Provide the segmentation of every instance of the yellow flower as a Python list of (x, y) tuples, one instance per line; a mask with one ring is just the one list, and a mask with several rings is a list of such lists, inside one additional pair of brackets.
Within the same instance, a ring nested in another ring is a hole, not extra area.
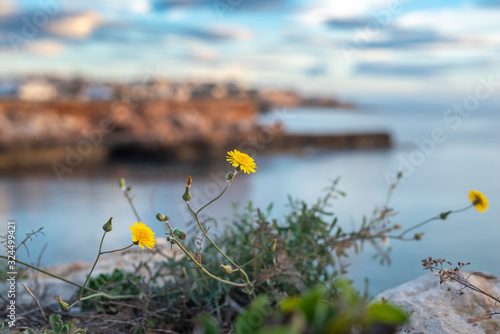
[(488, 202), (485, 196), (480, 192), (475, 190), (471, 190), (468, 194), (469, 195), (469, 199), (477, 210), (480, 212), (483, 212), (487, 210), (488, 206)]
[(145, 245), (150, 249), (155, 246), (155, 239), (154, 232), (147, 226), (141, 222), (133, 222), (135, 223), (129, 227), (132, 233), (133, 239), (132, 241), (136, 244), (140, 245), (143, 250)]
[(234, 151), (227, 152), (228, 156), (226, 156), (227, 160), (228, 161), (235, 167), (237, 171), (242, 170), (246, 173), (250, 174), (250, 172), (255, 173), (255, 169), (257, 169), (256, 165), (253, 158), (248, 155), (244, 153), (242, 153), (236, 150), (232, 150)]

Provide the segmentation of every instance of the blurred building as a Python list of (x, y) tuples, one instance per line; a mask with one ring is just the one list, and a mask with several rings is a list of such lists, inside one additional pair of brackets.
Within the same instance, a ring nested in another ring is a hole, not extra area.
[(42, 80), (35, 80), (31, 81), (28, 81), (20, 85), (18, 91), (18, 99), (25, 101), (49, 101), (57, 99), (57, 91), (56, 87), (52, 84), (46, 81)]

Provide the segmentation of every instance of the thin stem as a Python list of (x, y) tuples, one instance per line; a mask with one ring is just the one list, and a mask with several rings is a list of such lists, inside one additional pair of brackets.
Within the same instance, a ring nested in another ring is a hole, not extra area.
[(237, 267), (240, 268), (241, 268), (251, 263), (259, 258), (264, 256), (268, 254), (269, 253), (271, 252), (268, 249), (267, 252), (266, 252), (255, 257), (244, 264)]
[(133, 246), (134, 246), (133, 242), (132, 244), (128, 246), (123, 248), (110, 251), (108, 251), (100, 252), (101, 255), (104, 254), (116, 252), (125, 250)]
[[(231, 182), (228, 182), (228, 184), (222, 192), (215, 198), (206, 204), (198, 210), (195, 214), (196, 215), (197, 215), (206, 207), (221, 197), (229, 187), (231, 184)], [(193, 211), (192, 208), (191, 211)], [(236, 177), (236, 174), (235, 175)]]
[[(209, 241), (217, 250), (217, 251), (225, 257), (234, 267), (238, 267), (238, 265), (225, 254), (207, 234), (199, 219), (197, 211), (196, 214), (190, 205), (189, 202), (186, 201), (187, 206), (194, 215), (199, 227), (202, 231), (204, 235)], [(221, 195), (217, 196), (220, 197), (220, 196)], [(200, 211), (199, 209), (198, 212)]]
[[(424, 225), (432, 221), (437, 220), (441, 220), (441, 214), (439, 214), (424, 221), (416, 225), (409, 228), (401, 233), (399, 236), (401, 238), (410, 231), (411, 231)], [(448, 215), (451, 214), (459, 213), (467, 210), (474, 206), (474, 204), (471, 204), (461, 209), (449, 211)]]
[[(82, 286), (76, 283), (55, 275), (36, 267), (17, 259), (14, 259), (15, 262), (20, 264), (37, 271), (49, 276), (55, 278), (72, 285), (80, 288), (84, 288)], [(1, 255), (0, 254), (0, 258), (4, 259), (9, 260), (9, 258), (5, 256)], [(92, 289), (88, 288), (86, 289), (93, 292), (97, 291)]]
[(89, 280), (92, 273), (98, 261), (101, 254), (101, 252), (103, 241), (107, 232), (105, 231), (103, 234), (100, 244), (99, 249), (99, 251), (95, 261), (88, 275), (84, 284), (83, 285), (79, 295), (78, 301), (81, 300), (86, 285)]
[(426, 224), (432, 221), (440, 219), (439, 215), (434, 217), (430, 218), (418, 224), (413, 226), (402, 232), (402, 233), (398, 236), (402, 238), (403, 236), (409, 232)]
[(142, 221), (139, 215), (127, 190), (123, 190), (124, 195), (128, 201), (131, 207), (136, 218), (139, 222), (143, 222)]
[(176, 243), (187, 256), (194, 262), (196, 266), (200, 269), (206, 274), (212, 278), (217, 280), (223, 283), (239, 287), (247, 287), (250, 282), (246, 283), (237, 283), (225, 280), (218, 277), (212, 274), (208, 271), (200, 264), (198, 262), (192, 255), (189, 251), (188, 251), (180, 244), (178, 240), (176, 240)]

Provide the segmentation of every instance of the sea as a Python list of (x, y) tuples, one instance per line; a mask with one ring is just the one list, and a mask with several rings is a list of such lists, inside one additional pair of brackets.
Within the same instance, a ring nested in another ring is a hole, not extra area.
[[(444, 258), (452, 262), (471, 262), (467, 269), (500, 275), (500, 116), (498, 104), (482, 102), (475, 107), (433, 102), (384, 101), (375, 103), (362, 103), (355, 109), (306, 108), (276, 109), (260, 116), (259, 122), (266, 124), (281, 122), (288, 133), (303, 134), (336, 134), (386, 132), (391, 135), (393, 147), (389, 149), (357, 150), (333, 150), (304, 147), (282, 153), (268, 150), (274, 134), (268, 132), (241, 146), (241, 150), (253, 154), (258, 167), (256, 174), (238, 174), (232, 185), (222, 197), (204, 210), (205, 215), (216, 220), (208, 222), (212, 235), (219, 234), (225, 225), (231, 224), (235, 205), (241, 208), (251, 202), (256, 207), (265, 208), (274, 203), (270, 218), (282, 219), (290, 210), (289, 197), (315, 203), (336, 178), (340, 179), (338, 186), (347, 195), (334, 201), (331, 208), (344, 230), (353, 230), (359, 227), (364, 216), (370, 217), (374, 209), (384, 202), (390, 186), (399, 170), (404, 176), (392, 195), (391, 206), (398, 212), (391, 222), (409, 227), (445, 211), (463, 208), (469, 204), (468, 190), (479, 190), (488, 198), (489, 208), (484, 214), (472, 209), (426, 225), (413, 232), (425, 234), (421, 241), (389, 240), (391, 263), (382, 265), (373, 256), (378, 252), (367, 243), (360, 254), (349, 253), (347, 275), (360, 290), (364, 290), (368, 281), (369, 294), (374, 295), (425, 274), (420, 261), (426, 257)], [(27, 235), (43, 227), (42, 232), (31, 236), (16, 256), (27, 262), (46, 266), (77, 261), (93, 261), (97, 253), (104, 223), (113, 216), (113, 231), (106, 236), (102, 249), (109, 250), (128, 246), (131, 242), (130, 225), (137, 220), (118, 186), (118, 178), (123, 177), (132, 188), (130, 194), (142, 221), (151, 227), (158, 237), (165, 236), (165, 227), (154, 218), (158, 212), (168, 215), (173, 226), (185, 229), (191, 217), (182, 199), (187, 175), (193, 176), (193, 206), (198, 207), (217, 195), (224, 185), (224, 176), (229, 169), (222, 155), (219, 161), (195, 165), (155, 164), (139, 161), (131, 163), (116, 163), (94, 168), (77, 167), (59, 179), (55, 172), (18, 171), (0, 175), (0, 234), (6, 234), (8, 220), (16, 223), (16, 240), (19, 244)]]

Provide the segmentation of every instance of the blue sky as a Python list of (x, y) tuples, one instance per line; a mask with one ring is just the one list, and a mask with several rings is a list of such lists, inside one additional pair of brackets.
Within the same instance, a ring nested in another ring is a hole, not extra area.
[(498, 67), (500, 42), (500, 0), (457, 1), (407, 0), (394, 1), (372, 0), (308, 0), (94, 0), (1, 0), (0, 5), (0, 76), (22, 73), (54, 73), (72, 75), (78, 74), (105, 79), (142, 79), (152, 74), (175, 79), (212, 80), (236, 80), (260, 87), (285, 87), (318, 94), (333, 94), (349, 98), (368, 97), (457, 97), (470, 94), (478, 83), (478, 77), (492, 74), (500, 78)]

